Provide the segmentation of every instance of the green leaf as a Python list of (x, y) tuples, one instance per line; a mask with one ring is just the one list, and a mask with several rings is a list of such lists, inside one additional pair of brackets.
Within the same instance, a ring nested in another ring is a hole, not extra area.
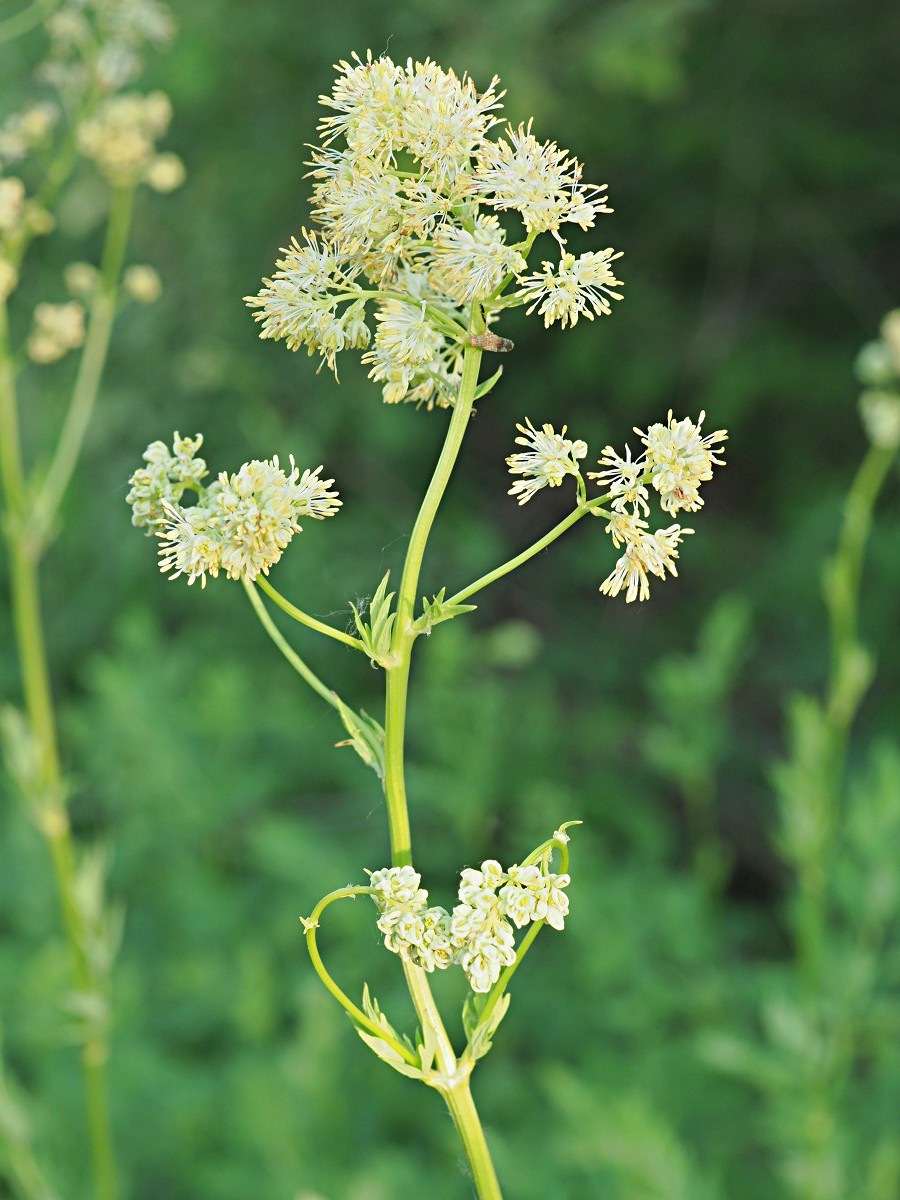
[(485, 1056), (491, 1048), (493, 1038), (509, 1007), (511, 997), (508, 991), (495, 1005), (486, 1019), (482, 1021), (481, 1016), (490, 994), (479, 996), (473, 993), (469, 994), (463, 1007), (463, 1023), (468, 1042), (466, 1052), (467, 1056), (474, 1062)]
[(478, 385), (473, 398), (476, 403), (490, 392), (502, 376), (503, 370), (501, 365), (493, 375)]
[(377, 1036), (367, 1033), (357, 1026), (357, 1032), (366, 1045), (382, 1060), (399, 1073), (412, 1079), (423, 1080), (424, 1076), (422, 1070), (407, 1063), (396, 1049)]
[(395, 593), (388, 593), (387, 588), (390, 572), (387, 572), (376, 590), (368, 606), (368, 620), (364, 620), (359, 609), (351, 603), (356, 627), (365, 651), (373, 664), (385, 667), (393, 665), (391, 654), (391, 637), (396, 615), (392, 610), (392, 603)]
[(385, 775), (384, 750), (384, 730), (381, 724), (361, 709), (359, 713), (343, 703), (339, 711), (344, 726), (350, 736), (347, 740), (336, 743), (338, 747), (351, 746), (366, 765), (372, 768), (381, 781)]
[(474, 611), (477, 606), (464, 604), (448, 604), (444, 602), (446, 588), (442, 588), (438, 594), (430, 601), (423, 596), (423, 614), (414, 623), (412, 628), (415, 634), (421, 634), (430, 635), (432, 628), (438, 624), (468, 612)]

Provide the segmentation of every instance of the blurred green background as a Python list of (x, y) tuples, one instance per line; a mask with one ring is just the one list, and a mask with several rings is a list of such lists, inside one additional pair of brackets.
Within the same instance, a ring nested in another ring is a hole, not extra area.
[[(518, 509), (504, 468), (517, 421), (564, 423), (597, 454), (672, 410), (730, 430), (728, 465), (706, 489), (678, 579), (654, 587), (650, 603), (627, 607), (597, 594), (614, 556), (599, 527), (585, 526), (481, 597), (477, 613), (442, 627), (416, 652), (409, 765), (417, 865), (445, 904), (460, 866), (490, 856), (513, 862), (568, 818), (585, 820), (573, 841), (572, 915), (564, 936), (544, 934), (517, 978), (511, 1011), (474, 1087), (510, 1200), (829, 1197), (785, 1173), (781, 1142), (804, 1141), (810, 1114), (785, 1112), (703, 1049), (716, 1030), (753, 1040), (761, 1007), (789, 986), (788, 873), (776, 850), (772, 763), (785, 752), (784, 707), (791, 692), (820, 688), (828, 659), (820, 576), (864, 442), (855, 411), (854, 355), (900, 298), (899, 9), (889, 0), (532, 0), (299, 3), (284, 0), (177, 4), (178, 38), (143, 80), (170, 93), (176, 113), (167, 146), (185, 158), (189, 182), (172, 197), (140, 195), (131, 259), (156, 264), (166, 288), (160, 303), (122, 314), (98, 412), (45, 576), (45, 610), (78, 836), (113, 846), (111, 890), (128, 912), (115, 993), (114, 1126), (133, 1200), (459, 1200), (471, 1194), (442, 1105), (368, 1056), (310, 969), (296, 920), (323, 894), (387, 860), (387, 836), (376, 781), (349, 750), (331, 749), (343, 731), (270, 646), (238, 587), (221, 578), (202, 593), (159, 576), (151, 544), (130, 527), (125, 482), (149, 440), (200, 430), (214, 471), (277, 453), (334, 473), (346, 505), (338, 521), (307, 529), (272, 577), (305, 610), (340, 623), (401, 555), (442, 435), (446, 415), (385, 406), (357, 362), (342, 362), (340, 385), (304, 357), (261, 341), (243, 301), (307, 217), (304, 163), (334, 62), (355, 50), (425, 58), (506, 86), (506, 115), (573, 149), (616, 208), (583, 243), (619, 247), (626, 297), (610, 317), (563, 332), (512, 313), (501, 330), (517, 341), (501, 383), (481, 406), (427, 557), (423, 587), (457, 589), (531, 541), (568, 511), (555, 490)], [(66, 987), (67, 965), (44, 846), (10, 798), (0, 808), (0, 1000), (9, 1066), (29, 1096), (41, 1158), (67, 1198), (87, 1195), (79, 1071), (54, 997)], [(900, 493), (893, 473), (868, 555), (861, 627), (880, 664), (850, 758), (900, 724)], [(852, 1078), (851, 1124), (832, 1135), (861, 1161), (851, 1195), (898, 1200), (900, 1085), (897, 1006), (885, 1008), (882, 1039)], [(366, 981), (399, 1021), (402, 984), (364, 906), (330, 916), (323, 940), (335, 974), (352, 993)], [(382, 677), (349, 652), (298, 631), (295, 644), (349, 701), (379, 714)], [(81, 184), (39, 256), (48, 279), (94, 238)], [(0, 53), (0, 114), (19, 106), (38, 35)], [(35, 448), (65, 391), (62, 366), (25, 422)], [(3, 588), (0, 696), (18, 696)], [(721, 842), (710, 851), (702, 823), (711, 803)], [(897, 930), (883, 950), (897, 981)]]

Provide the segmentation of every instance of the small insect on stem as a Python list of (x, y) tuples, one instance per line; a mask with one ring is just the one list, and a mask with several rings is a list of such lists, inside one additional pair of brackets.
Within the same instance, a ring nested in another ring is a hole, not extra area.
[(481, 334), (468, 336), (468, 345), (485, 351), (505, 353), (514, 349), (514, 341), (489, 332)]

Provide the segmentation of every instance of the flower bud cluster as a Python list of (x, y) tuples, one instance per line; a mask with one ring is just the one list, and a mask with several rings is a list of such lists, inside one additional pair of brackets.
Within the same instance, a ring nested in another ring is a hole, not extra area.
[[(295, 533), (301, 531), (300, 516), (322, 519), (334, 515), (341, 504), (337, 492), (329, 490), (334, 480), (320, 478), (321, 467), (301, 472), (290, 457), (290, 473), (281, 469), (277, 456), (271, 460), (246, 462), (236, 474), (221, 473), (208, 487), (200, 483), (207, 473), (205, 461), (194, 457), (203, 437), (181, 439), (176, 433), (172, 454), (162, 441), (153, 443), (143, 455), (149, 466), (137, 470), (131, 478), (132, 487), (127, 498), (133, 509), (133, 524), (146, 527), (160, 539), (160, 570), (175, 578), (184, 574), (191, 585), (198, 577), (204, 587), (207, 575), (217, 577), (221, 569), (229, 579), (254, 579), (277, 562)], [(185, 490), (190, 488), (197, 497), (195, 505), (185, 508), (179, 503)]]
[(172, 37), (174, 26), (167, 7), (158, 0), (61, 0), (44, 23), (51, 43), (48, 55), (37, 71), (39, 79), (58, 89), (70, 104), (93, 94), (107, 95), (120, 89), (141, 73), (145, 46), (163, 46)]
[(196, 456), (203, 443), (203, 435), (198, 433), (194, 438), (183, 437), (175, 431), (172, 450), (162, 441), (153, 441), (142, 456), (147, 465), (136, 470), (130, 479), (131, 489), (125, 499), (133, 509), (132, 522), (135, 526), (151, 530), (166, 518), (166, 505), (173, 507), (179, 505), (185, 490), (189, 489), (199, 495), (202, 488), (202, 480), (209, 474), (205, 460)]
[[(258, 295), (246, 298), (261, 326), (260, 337), (284, 340), (291, 350), (304, 346), (334, 369), (336, 354), (346, 348), (367, 349), (364, 358), (386, 401), (445, 406), (452, 403), (459, 385), (470, 307), (479, 304), (489, 325), (504, 306), (526, 303), (549, 323), (574, 324), (578, 316), (609, 312), (609, 298), (619, 298), (610, 264), (617, 255), (609, 249), (576, 257), (564, 250), (563, 228), (592, 228), (599, 214), (609, 212), (604, 188), (582, 184), (582, 165), (553, 142), (540, 143), (529, 126), (507, 127), (504, 137), (492, 138), (501, 98), (496, 77), (480, 95), (469, 77), (444, 70), (430, 60), (402, 65), (370, 55), (340, 63), (332, 95), (319, 98), (330, 114), (319, 123), (321, 146), (314, 150), (311, 165), (314, 232), (293, 241)], [(548, 232), (556, 238), (562, 256), (557, 268), (546, 262), (543, 274), (527, 276), (527, 255), (537, 235)], [(496, 214), (513, 213), (520, 223), (519, 241)], [(501, 293), (517, 280), (523, 289), (502, 300)]]
[(28, 356), (34, 363), (47, 364), (57, 361), (83, 344), (85, 336), (85, 309), (76, 300), (60, 304), (41, 303), (35, 307), (33, 327), (26, 344)]
[(52, 101), (43, 101), (31, 105), (19, 112), (9, 115), (0, 126), (0, 166), (18, 162), (45, 145), (60, 116), (60, 108)]
[(900, 444), (900, 308), (887, 313), (881, 324), (880, 338), (864, 346), (857, 359), (856, 374), (865, 388), (859, 399), (860, 411), (866, 433), (873, 445), (886, 449), (896, 449)]
[(549, 872), (544, 864), (515, 865), (505, 872), (497, 860), (486, 860), (479, 869), (463, 869), (458, 895), (460, 903), (450, 912), (442, 908), (428, 906), (428, 892), (420, 887), (421, 877), (411, 866), (386, 868), (371, 875), (372, 896), (379, 911), (378, 926), (388, 949), (429, 972), (455, 964), (462, 967), (474, 992), (489, 992), (504, 967), (513, 965), (516, 959), (514, 926), (519, 929), (534, 921), (544, 921), (560, 930), (568, 913), (568, 875)]
[(100, 104), (92, 116), (81, 123), (78, 129), (79, 149), (92, 160), (113, 187), (134, 186), (143, 181), (158, 191), (167, 192), (179, 186), (184, 177), (184, 168), (177, 156), (169, 154), (156, 155), (155, 142), (166, 133), (172, 116), (171, 104), (165, 93), (158, 91), (143, 96), (133, 93), (111, 97)]

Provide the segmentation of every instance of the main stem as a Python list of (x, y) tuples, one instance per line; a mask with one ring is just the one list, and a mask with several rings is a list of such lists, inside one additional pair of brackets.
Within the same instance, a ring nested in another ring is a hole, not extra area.
[[(428, 538), (456, 461), (470, 419), (476, 391), (482, 351), (471, 346), (465, 350), (463, 372), (445, 441), (411, 534), (398, 591), (397, 610), (391, 649), (394, 663), (387, 671), (385, 719), (385, 787), (392, 865), (400, 866), (412, 864), (411, 838), (405, 782), (404, 751), (407, 699), (412, 648), (416, 637), (413, 627), (420, 572)], [(425, 971), (407, 962), (404, 967), (409, 992), (422, 1028), (432, 1029), (436, 1043), (436, 1064), (446, 1083), (440, 1088), (466, 1152), (479, 1200), (503, 1200), (469, 1085), (468, 1070), (460, 1070), (453, 1048), (430, 988)], [(484, 323), (475, 304), (469, 330), (473, 336), (484, 332)]]

